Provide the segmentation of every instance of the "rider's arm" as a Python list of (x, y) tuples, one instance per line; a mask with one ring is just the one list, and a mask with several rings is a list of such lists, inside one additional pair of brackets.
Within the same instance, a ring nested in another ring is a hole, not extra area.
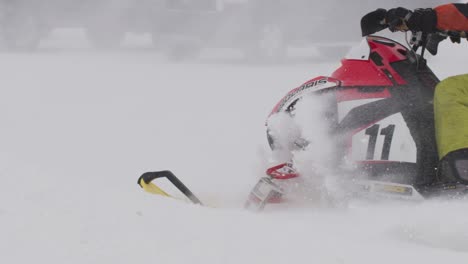
[(434, 9), (437, 19), (436, 28), (440, 30), (455, 31), (468, 31), (468, 3), (464, 4), (458, 3), (460, 4), (448, 4), (439, 6)]
[(386, 14), (386, 23), (388, 23), (390, 30), (395, 31), (407, 31), (405, 30), (420, 31), (430, 33), (438, 30), (449, 31), (457, 31), (459, 32), (468, 31), (468, 3), (464, 4), (449, 4), (443, 5), (433, 8), (417, 9), (413, 11), (400, 7), (388, 10)]

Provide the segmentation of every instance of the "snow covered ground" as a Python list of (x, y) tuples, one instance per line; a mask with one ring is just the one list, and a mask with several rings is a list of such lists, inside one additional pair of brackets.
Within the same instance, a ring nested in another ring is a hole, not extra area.
[[(135, 46), (144, 46), (144, 40), (130, 41), (126, 49), (115, 52), (94, 53), (82, 40), (72, 40), (68, 50), (62, 48), (64, 40), (53, 36), (36, 54), (0, 54), (0, 256), (2, 263), (165, 263), (352, 263), (464, 263), (468, 257), (468, 204), (464, 202), (430, 202), (423, 204), (360, 205), (345, 209), (311, 207), (252, 214), (241, 209), (246, 197), (264, 168), (268, 155), (263, 123), (272, 107), (288, 90), (317, 75), (328, 75), (337, 66), (337, 62), (299, 62), (277, 65), (248, 65), (227, 59), (207, 59), (183, 63), (168, 63), (158, 52), (139, 49)], [(205, 202), (218, 208), (196, 206), (144, 193), (135, 182), (142, 172), (171, 169)], [(448, 43), (441, 48), (441, 56), (432, 60), (434, 70), (442, 77), (466, 72), (466, 42), (459, 48)]]

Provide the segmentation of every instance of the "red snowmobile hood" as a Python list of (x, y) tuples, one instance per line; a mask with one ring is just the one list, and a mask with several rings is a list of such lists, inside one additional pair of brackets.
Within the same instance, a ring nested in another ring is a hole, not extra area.
[(341, 81), (341, 85), (345, 87), (360, 86), (384, 86), (403, 85), (407, 83), (393, 68), (391, 64), (397, 62), (406, 60), (409, 50), (404, 46), (396, 42), (386, 38), (373, 36), (369, 36), (362, 41), (360, 45), (353, 48), (347, 56), (341, 61), (342, 65), (330, 76)]
[[(391, 64), (406, 60), (409, 51), (406, 47), (392, 40), (382, 37), (370, 36), (362, 40), (361, 44), (352, 49), (346, 57), (341, 61), (341, 65), (330, 77), (322, 76), (317, 77), (306, 82), (300, 86), (292, 90), (278, 102), (269, 115), (286, 110), (287, 103), (301, 97), (305, 94), (336, 87), (350, 88), (337, 93), (338, 101), (360, 99), (362, 94), (353, 95), (353, 88), (358, 87), (387, 87), (408, 84), (394, 69)], [(388, 91), (384, 90), (381, 94), (372, 94), (371, 97), (389, 97)]]

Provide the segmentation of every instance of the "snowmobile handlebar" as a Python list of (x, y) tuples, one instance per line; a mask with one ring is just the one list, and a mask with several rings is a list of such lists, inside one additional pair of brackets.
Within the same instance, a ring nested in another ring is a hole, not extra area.
[[(410, 47), (415, 52), (422, 47), (421, 56), (424, 57), (424, 53), (426, 49), (433, 55), (437, 55), (439, 43), (446, 39), (451, 38), (455, 42), (459, 42), (460, 38), (465, 38), (468, 36), (468, 32), (440, 31), (428, 33), (417, 31), (411, 31), (412, 35), (410, 41)], [(366, 36), (371, 35), (386, 29), (390, 26), (386, 21), (385, 18), (387, 11), (384, 9), (378, 9), (375, 11), (371, 12), (364, 16), (361, 20), (361, 28), (362, 36)], [(400, 31), (410, 31), (406, 27)]]
[(433, 55), (437, 55), (440, 42), (441, 42), (449, 38), (454, 42), (460, 43), (461, 38), (468, 38), (468, 32), (460, 31), (443, 31), (439, 30), (434, 32), (429, 33), (419, 32), (412, 31), (412, 35), (411, 38), (410, 43), (412, 50), (416, 52), (421, 46), (422, 50), (421, 55), (424, 55), (424, 51), (427, 50)]

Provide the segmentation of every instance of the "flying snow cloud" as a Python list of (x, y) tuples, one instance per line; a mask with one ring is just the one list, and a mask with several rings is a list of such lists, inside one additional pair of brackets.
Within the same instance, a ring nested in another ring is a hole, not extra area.
[[(312, 95), (306, 96), (296, 103), (291, 114), (282, 112), (271, 116), (268, 122), (269, 126), (270, 134), (274, 139), (274, 149), (272, 153), (272, 160), (277, 163), (286, 162), (292, 162), (293, 166), (302, 176), (297, 178), (284, 185), (288, 192), (302, 200), (319, 202), (322, 206), (324, 201), (328, 205), (330, 201), (336, 199), (332, 196), (342, 195), (335, 180), (339, 180), (340, 175), (336, 175), (335, 170), (335, 166), (340, 160), (340, 156), (337, 152), (337, 140), (331, 131), (333, 118), (332, 109), (330, 109), (330, 102), (334, 98), (333, 94), (326, 94), (322, 95)], [(291, 184), (292, 181), (296, 182)]]

